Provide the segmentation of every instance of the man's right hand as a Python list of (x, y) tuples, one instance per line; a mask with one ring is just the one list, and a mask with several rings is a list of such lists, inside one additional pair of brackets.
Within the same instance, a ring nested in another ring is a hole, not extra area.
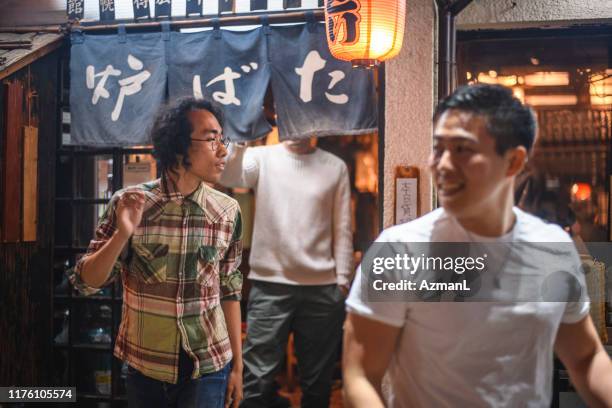
[(130, 238), (141, 221), (143, 213), (145, 200), (145, 195), (143, 191), (139, 190), (128, 190), (121, 194), (119, 198), (115, 213), (117, 220), (117, 233), (126, 238)]

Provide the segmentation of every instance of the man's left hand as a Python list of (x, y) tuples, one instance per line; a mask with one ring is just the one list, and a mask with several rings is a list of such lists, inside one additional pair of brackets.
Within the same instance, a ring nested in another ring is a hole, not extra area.
[(225, 408), (238, 408), (243, 398), (243, 380), (242, 365), (234, 365), (228, 376), (228, 382), (225, 400)]
[(350, 290), (350, 286), (348, 285), (340, 285), (339, 283), (338, 288), (342, 294), (345, 299), (348, 295)]

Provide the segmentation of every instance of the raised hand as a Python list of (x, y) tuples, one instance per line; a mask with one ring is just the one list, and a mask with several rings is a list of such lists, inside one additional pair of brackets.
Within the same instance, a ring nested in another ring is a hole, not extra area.
[(141, 221), (143, 213), (145, 201), (145, 195), (143, 191), (139, 190), (130, 190), (122, 193), (118, 201), (115, 213), (117, 220), (117, 225), (118, 233), (126, 238), (130, 238)]

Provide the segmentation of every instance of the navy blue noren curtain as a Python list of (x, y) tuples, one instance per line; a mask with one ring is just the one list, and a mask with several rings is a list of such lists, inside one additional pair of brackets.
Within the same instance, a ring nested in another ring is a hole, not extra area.
[(71, 144), (91, 146), (126, 146), (150, 144), (150, 127), (159, 108), (167, 101), (186, 96), (212, 99), (223, 109), (225, 120), (224, 133), (233, 141), (244, 141), (258, 139), (268, 134), (272, 127), (265, 118), (263, 106), (266, 93), (271, 85), (280, 140), (320, 136), (353, 135), (377, 131), (377, 102), (372, 71), (352, 68), (351, 64), (332, 57), (326, 44), (324, 24), (318, 23), (276, 27), (263, 26), (249, 31), (221, 30), (218, 26), (211, 30), (195, 33), (169, 32), (169, 23), (165, 21), (162, 33), (126, 34), (123, 26), (117, 35), (92, 35), (73, 32), (70, 67), (71, 83)]
[(263, 137), (271, 131), (271, 126), (265, 119), (263, 109), (263, 101), (270, 78), (270, 71), (267, 59), (267, 49), (265, 35), (261, 27), (250, 31), (243, 32), (215, 29), (194, 34), (172, 33), (171, 47), (168, 55), (169, 67), (169, 95), (171, 99), (184, 96), (205, 97), (211, 99), (220, 104), (223, 109), (225, 120), (224, 134), (232, 140), (237, 141), (252, 140)]
[(164, 103), (167, 73), (165, 58), (165, 45), (161, 33), (155, 33), (120, 35), (88, 35), (77, 33), (72, 35), (70, 68), (71, 76), (70, 92), (71, 108), (71, 144), (93, 146), (130, 146), (150, 143), (150, 129), (155, 115), (160, 107)]
[(350, 63), (336, 59), (330, 54), (325, 37), (325, 25), (321, 23), (308, 23), (303, 25), (271, 27), (270, 46), (272, 87), (278, 119), (279, 135), (281, 140), (318, 136), (351, 135), (370, 133), (377, 131), (377, 99), (372, 70), (354, 69)]

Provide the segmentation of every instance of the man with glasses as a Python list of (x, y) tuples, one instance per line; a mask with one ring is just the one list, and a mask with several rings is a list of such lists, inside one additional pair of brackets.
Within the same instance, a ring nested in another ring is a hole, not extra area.
[(238, 203), (233, 199), (211, 188), (206, 183), (217, 183), (225, 165), (226, 144), (222, 137), (221, 114), (209, 101), (190, 99), (182, 100), (168, 107), (157, 117), (152, 133), (154, 152), (161, 174), (160, 179), (118, 191), (112, 198), (86, 254), (71, 272), (70, 279), (77, 289), (86, 294), (95, 293), (120, 276), (123, 284), (123, 312), (114, 352), (115, 356), (128, 363), (127, 391), (129, 407), (203, 406), (214, 408), (230, 406), (237, 408), (242, 398), (242, 367), (240, 299), (243, 278), (239, 270), (242, 248), (241, 234), (242, 224)]
[(247, 334), (244, 353), (244, 408), (258, 407), (265, 408), (288, 406), (276, 393), (275, 377), (282, 365), (289, 333), (293, 332), (302, 394), (301, 407), (306, 408), (328, 407), (333, 371), (339, 346), (344, 315), (344, 300), (352, 276), (352, 244), (349, 177), (346, 165), (341, 159), (316, 147), (312, 138), (287, 141), (277, 145), (247, 148), (237, 144), (233, 145), (221, 181), (223, 185), (254, 188), (256, 206), (250, 262), (249, 278), (252, 282), (247, 308)]

